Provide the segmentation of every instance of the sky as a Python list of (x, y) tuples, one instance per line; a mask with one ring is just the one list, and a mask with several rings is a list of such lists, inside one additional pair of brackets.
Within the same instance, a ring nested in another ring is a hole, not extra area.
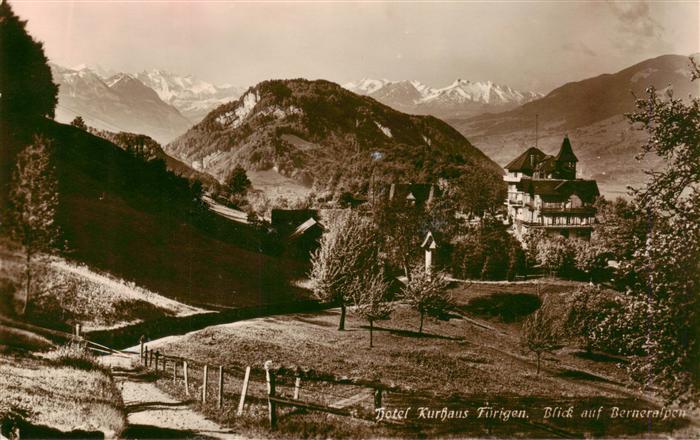
[(685, 55), (700, 52), (700, 2), (545, 2), (317, 2), (133, 1), (9, 0), (17, 14), (28, 21), (29, 32), (44, 43), (48, 59), (67, 68), (81, 64), (98, 65), (118, 71), (135, 72), (157, 68), (180, 74), (190, 74), (208, 81), (247, 87), (269, 78), (322, 78), (341, 83), (364, 78), (413, 79), (435, 87), (446, 86), (458, 78), (499, 83), (520, 89), (547, 92), (565, 83), (605, 73), (612, 73), (649, 58), (670, 53)]

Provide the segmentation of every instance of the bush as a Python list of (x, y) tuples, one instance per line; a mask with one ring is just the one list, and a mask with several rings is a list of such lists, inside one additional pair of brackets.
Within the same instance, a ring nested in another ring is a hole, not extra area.
[(497, 280), (513, 280), (517, 274), (525, 273), (525, 259), (521, 245), (506, 230), (504, 226), (495, 222), (488, 222), (481, 225), (470, 228), (468, 233), (455, 244), (452, 261), (452, 269), (455, 276), (468, 279)]
[(624, 348), (613, 342), (619, 339), (617, 335), (624, 324), (616, 322), (622, 309), (621, 305), (614, 292), (601, 289), (598, 287), (588, 286), (579, 289), (569, 298), (568, 310), (564, 315), (566, 335), (569, 340), (589, 351), (596, 349), (609, 352), (619, 353)]

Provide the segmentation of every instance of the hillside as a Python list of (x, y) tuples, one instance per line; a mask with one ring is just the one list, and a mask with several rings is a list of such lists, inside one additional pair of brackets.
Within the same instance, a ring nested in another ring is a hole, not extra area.
[(104, 130), (143, 133), (162, 143), (167, 142), (186, 131), (191, 124), (175, 107), (163, 101), (156, 92), (131, 75), (125, 74), (118, 74), (108, 78), (103, 78), (89, 68), (74, 70), (51, 64), (54, 81), (59, 85), (59, 101), (56, 111), (56, 121), (68, 123), (77, 116), (81, 116), (89, 126)]
[[(60, 203), (58, 217), (71, 258), (157, 293), (190, 304), (237, 306), (293, 300), (298, 291), (288, 286), (288, 279), (302, 276), (304, 269), (299, 264), (261, 253), (266, 247), (266, 237), (253, 228), (226, 220), (208, 211), (197, 190), (190, 182), (167, 171), (162, 161), (145, 162), (106, 140), (73, 127), (43, 120), (32, 125), (33, 129), (54, 140)], [(13, 157), (5, 150), (3, 167), (9, 169)], [(2, 143), (9, 146), (18, 143), (14, 140)]]
[(449, 85), (441, 88), (435, 88), (414, 80), (393, 81), (385, 80), (364, 79), (357, 82), (352, 82), (342, 85), (347, 89), (356, 93), (369, 96), (380, 102), (400, 111), (413, 114), (428, 114), (441, 118), (453, 118), (474, 116), (483, 113), (509, 110), (520, 105), (542, 97), (543, 95), (537, 92), (516, 90), (506, 85), (496, 84), (490, 81), (483, 82), (458, 79)]
[(147, 161), (160, 159), (164, 161), (167, 169), (177, 175), (192, 180), (198, 180), (207, 187), (218, 186), (218, 182), (211, 175), (195, 170), (182, 162), (165, 153), (160, 144), (148, 136), (136, 133), (120, 132), (116, 133), (104, 130), (100, 130), (89, 128), (88, 131), (93, 134), (108, 140), (124, 150), (141, 158)]
[(358, 193), (365, 192), (371, 175), (376, 179), (413, 181), (432, 180), (467, 171), (501, 173), (500, 168), (449, 125), (431, 116), (414, 116), (401, 113), (367, 97), (357, 95), (332, 82), (297, 79), (266, 81), (251, 88), (238, 100), (219, 107), (181, 137), (164, 147), (165, 151), (195, 168), (223, 179), (237, 163), (252, 171), (271, 170), (321, 191), (349, 190)]
[(652, 160), (644, 164), (637, 164), (634, 159), (644, 138), (644, 133), (634, 130), (626, 121), (624, 114), (634, 110), (634, 96), (643, 97), (646, 88), (653, 85), (661, 94), (671, 89), (674, 97), (700, 96), (700, 90), (697, 83), (691, 83), (688, 57), (676, 55), (667, 55), (647, 60), (613, 74), (606, 74), (576, 82), (568, 83), (554, 90), (544, 97), (507, 112), (483, 115), (467, 119), (450, 119), (450, 123), (499, 164), (505, 164), (527, 147), (534, 143), (536, 114), (539, 119), (539, 144), (545, 152), (550, 153), (556, 149), (564, 135), (568, 132), (585, 177), (600, 178), (602, 192), (612, 195), (623, 189), (628, 184), (637, 185), (645, 180), (641, 168), (658, 165), (658, 161)]

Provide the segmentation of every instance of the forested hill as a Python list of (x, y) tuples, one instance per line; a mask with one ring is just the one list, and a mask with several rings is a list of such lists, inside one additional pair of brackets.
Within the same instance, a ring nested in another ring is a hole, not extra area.
[(198, 169), (221, 179), (238, 163), (250, 170), (273, 169), (284, 175), (324, 190), (348, 190), (360, 193), (372, 175), (376, 179), (415, 181), (435, 180), (439, 177), (450, 177), (465, 173), (502, 173), (500, 168), (452, 127), (440, 120), (430, 116), (413, 116), (396, 111), (368, 97), (357, 95), (330, 81), (295, 79), (265, 81), (249, 89), (240, 99), (218, 107), (185, 134), (165, 147), (166, 152)]
[(201, 186), (167, 170), (164, 160), (145, 160), (103, 138), (95, 136), (75, 127), (41, 119), (31, 123), (31, 134), (19, 136), (0, 129), (0, 140), (6, 148), (2, 157), (4, 193), (11, 187), (10, 178), (14, 165), (14, 155), (36, 135), (51, 143), (52, 161), (56, 171), (59, 205), (56, 221), (60, 226), (68, 257), (88, 264), (91, 268), (105, 271), (164, 295), (192, 304), (211, 304), (238, 306), (293, 300), (297, 290), (289, 286), (288, 279), (303, 275), (304, 268), (293, 262), (260, 252), (265, 246), (265, 236), (251, 227), (228, 221), (208, 211), (201, 199)]

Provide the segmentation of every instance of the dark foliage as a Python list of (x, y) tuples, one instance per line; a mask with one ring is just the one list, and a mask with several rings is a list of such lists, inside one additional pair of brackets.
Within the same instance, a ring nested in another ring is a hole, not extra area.
[(36, 41), (26, 32), (26, 21), (20, 20), (14, 13), (8, 2), (2, 1), (0, 8), (0, 110), (3, 124), (15, 119), (30, 119), (38, 117), (53, 117), (57, 101), (58, 87), (52, 82), (52, 75), (45, 56), (42, 43)]
[(237, 165), (231, 172), (225, 180), (224, 185), (225, 189), (229, 191), (232, 195), (236, 195), (244, 193), (252, 186), (251, 182), (248, 178), (245, 170), (241, 165)]
[(470, 226), (465, 235), (459, 238), (454, 247), (452, 259), (452, 270), (454, 275), (461, 278), (470, 279), (495, 280), (514, 279), (516, 275), (525, 272), (525, 257), (520, 244), (507, 231), (505, 226), (494, 220), (486, 220), (477, 225)]
[(71, 121), (71, 125), (82, 130), (86, 130), (86, 132), (88, 128), (84, 120), (81, 116), (77, 116)]

